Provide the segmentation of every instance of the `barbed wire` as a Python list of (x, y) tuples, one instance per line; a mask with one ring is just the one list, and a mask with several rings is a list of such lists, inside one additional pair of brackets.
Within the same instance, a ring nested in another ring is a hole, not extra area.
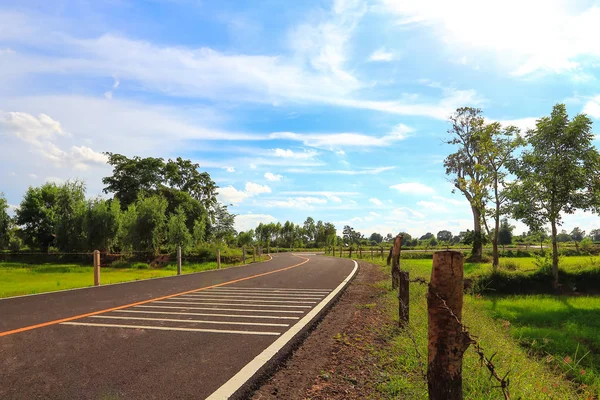
[[(440, 301), (442, 305), (441, 307), (448, 312), (453, 319), (455, 319), (461, 328), (461, 332), (467, 337), (475, 352), (479, 357), (481, 365), (486, 367), (490, 373), (490, 379), (494, 378), (498, 382), (498, 386), (493, 386), (501, 389), (505, 400), (510, 400), (509, 386), (510, 380), (508, 376), (510, 372), (510, 368), (505, 375), (501, 377), (497, 370), (493, 360), (497, 353), (495, 353), (490, 357), (486, 356), (483, 349), (475, 336), (470, 334), (467, 327), (448, 305), (445, 299), (443, 299), (437, 292), (432, 291), (426, 279), (420, 277), (411, 279), (408, 282), (429, 286), (429, 291)], [(426, 375), (423, 371), (423, 363), (421, 359), (421, 355), (418, 349), (415, 338), (407, 327), (404, 331), (414, 345), (420, 368), (426, 382), (428, 381)]]

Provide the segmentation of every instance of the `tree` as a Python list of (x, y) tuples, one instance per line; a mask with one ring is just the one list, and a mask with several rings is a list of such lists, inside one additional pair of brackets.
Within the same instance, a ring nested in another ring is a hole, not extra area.
[(81, 181), (75, 180), (69, 181), (58, 187), (58, 191), (54, 208), (55, 222), (56, 247), (61, 251), (70, 252), (87, 248), (86, 235), (84, 224), (86, 211), (85, 190), (85, 184)]
[(474, 229), (472, 236), (472, 248), (471, 259), (475, 262), (480, 262), (482, 258), (482, 218), (484, 214), (484, 205), (487, 194), (486, 180), (488, 173), (487, 168), (482, 168), (484, 157), (480, 150), (480, 145), (478, 140), (485, 125), (481, 110), (476, 108), (461, 107), (449, 118), (452, 125), (448, 132), (452, 137), (447, 143), (458, 147), (457, 151), (447, 156), (444, 162), (446, 172), (455, 188), (462, 192), (469, 202), (473, 213)]
[(167, 200), (159, 196), (155, 196), (141, 197), (135, 203), (130, 205), (123, 216), (123, 226), (121, 238), (124, 246), (135, 251), (143, 251), (152, 252), (157, 255), (160, 250), (160, 246), (163, 242), (165, 237)]
[(170, 217), (167, 224), (167, 232), (166, 234), (168, 246), (174, 251), (179, 245), (184, 253), (191, 245), (193, 241), (192, 236), (186, 225), (186, 215), (183, 208), (179, 207)]
[(419, 238), (419, 240), (429, 240), (435, 236), (430, 232), (427, 232), (427, 233)]
[(434, 247), (438, 245), (438, 242), (435, 237), (431, 237), (431, 239), (430, 239), (428, 244), (430, 245), (428, 246)]
[(451, 232), (447, 230), (442, 230), (437, 233), (437, 241), (441, 242), (450, 243), (452, 239), (453, 236)]
[(29, 187), (24, 196), (17, 211), (15, 220), (18, 225), (22, 226), (25, 237), (25, 242), (32, 247), (37, 247), (42, 251), (47, 251), (50, 244), (54, 239), (56, 218), (55, 217), (55, 207), (59, 189), (55, 183), (47, 183), (39, 187)]
[(116, 243), (116, 239), (120, 229), (121, 223), (121, 214), (120, 205), (118, 199), (108, 200), (97, 198), (88, 201), (87, 205), (84, 225), (87, 233), (87, 239), (88, 249), (95, 250), (107, 251), (113, 247)]
[(8, 203), (2, 192), (0, 192), (0, 248), (4, 248), (8, 246), (9, 242), (9, 231), (11, 219), (7, 212), (8, 208)]
[(554, 287), (558, 289), (558, 260), (557, 227), (562, 224), (562, 213), (571, 214), (577, 209), (598, 211), (600, 200), (600, 155), (593, 144), (592, 122), (586, 115), (580, 114), (569, 120), (565, 105), (557, 103), (550, 116), (539, 119), (536, 124), (536, 128), (527, 132), (527, 141), (529, 148), (523, 152), (521, 160), (515, 161), (510, 170), (519, 178), (511, 187), (510, 197), (513, 202), (513, 213), (516, 218), (523, 220), (532, 230), (550, 222), (553, 252), (552, 270), (554, 278)]
[(600, 241), (600, 229), (593, 229), (595, 230), (591, 230), (589, 236), (592, 241), (597, 242), (595, 241)]
[(583, 240), (585, 236), (585, 231), (582, 231), (579, 227), (575, 227), (570, 234), (571, 237), (574, 242), (575, 240), (576, 244), (577, 244)]
[(503, 252), (505, 249), (505, 245), (509, 245), (512, 244), (513, 232), (515, 227), (509, 224), (506, 218), (502, 220), (497, 237), (498, 237), (498, 243), (503, 246)]
[[(503, 128), (500, 123), (495, 122), (485, 126), (476, 136), (478, 141), (477, 151), (481, 153), (483, 164), (479, 167), (485, 169), (487, 173), (483, 182), (483, 190), (484, 196), (482, 205), (484, 226), (493, 246), (492, 253), (492, 266), (495, 271), (499, 265), (499, 258), (498, 249), (500, 230), (500, 217), (507, 213), (506, 204), (508, 200), (507, 193), (505, 189), (508, 172), (508, 166), (513, 160), (513, 153), (518, 147), (522, 146), (524, 142), (520, 135), (519, 129), (513, 126)], [(489, 227), (486, 216), (492, 218), (494, 222), (493, 228)], [(492, 203), (488, 208), (487, 203)]]
[(210, 226), (209, 230), (212, 237), (219, 241), (223, 240), (227, 241), (234, 237), (236, 233), (234, 226), (235, 218), (236, 215), (228, 212), (227, 206), (223, 205), (218, 205), (215, 212), (215, 223)]
[(560, 233), (557, 234), (556, 239), (557, 242), (562, 243), (570, 242), (572, 240), (571, 236), (567, 233), (567, 231), (563, 229)]
[(240, 232), (237, 237), (238, 241), (238, 245), (242, 247), (245, 246), (250, 246), (254, 241), (254, 230), (250, 229), (249, 231), (245, 232)]
[(382, 242), (383, 241), (383, 237), (381, 234), (377, 233), (372, 233), (369, 239), (369, 240), (374, 242), (378, 244)]
[(315, 239), (316, 231), (315, 223), (313, 218), (308, 216), (303, 225), (303, 227), (306, 237), (306, 241), (307, 243), (314, 240)]
[(392, 234), (390, 233), (388, 233), (385, 238), (384, 241), (387, 243), (394, 241), (392, 240), (394, 239)]

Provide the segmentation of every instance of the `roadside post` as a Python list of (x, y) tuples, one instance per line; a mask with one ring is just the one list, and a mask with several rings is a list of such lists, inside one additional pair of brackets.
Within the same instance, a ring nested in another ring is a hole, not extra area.
[(216, 252), (217, 260), (217, 268), (220, 269), (221, 267), (221, 262), (220, 249), (217, 249), (217, 254)]
[(99, 286), (100, 284), (100, 254), (99, 250), (94, 250), (93, 255), (94, 276), (94, 286)]
[(242, 259), (244, 266), (246, 263), (246, 250), (245, 245), (242, 249)]
[(181, 246), (178, 246), (177, 249), (177, 275), (181, 275), (182, 271), (182, 253)]

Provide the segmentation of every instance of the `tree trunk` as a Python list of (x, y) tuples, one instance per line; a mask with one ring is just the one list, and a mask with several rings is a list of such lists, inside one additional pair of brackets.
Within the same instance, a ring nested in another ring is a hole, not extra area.
[(400, 261), (401, 248), (402, 240), (402, 236), (398, 235), (394, 240), (393, 246), (388, 257), (388, 266), (391, 260), (392, 289), (397, 289), (400, 285), (400, 267), (399, 269)]
[(553, 220), (551, 224), (552, 228), (552, 246), (553, 250), (552, 265), (552, 272), (554, 280), (553, 285), (554, 289), (558, 289), (559, 284), (558, 281), (558, 252), (557, 235), (557, 231), (556, 222)]
[(440, 251), (434, 253), (431, 279), (427, 296), (428, 310), (428, 368), (427, 375), (429, 396), (429, 400), (462, 400), (462, 362), (463, 354), (472, 342), (467, 333), (459, 322), (462, 316), (463, 296), (463, 256), (461, 252), (453, 251)]
[(482, 247), (481, 224), (481, 212), (476, 208), (472, 206), (472, 210), (474, 219), (474, 231), (472, 249), (470, 261), (475, 262), (482, 262)]
[(493, 248), (493, 262), (492, 264), (494, 273), (496, 271), (497, 271), (499, 264), (499, 257), (498, 242), (495, 238), (492, 242)]

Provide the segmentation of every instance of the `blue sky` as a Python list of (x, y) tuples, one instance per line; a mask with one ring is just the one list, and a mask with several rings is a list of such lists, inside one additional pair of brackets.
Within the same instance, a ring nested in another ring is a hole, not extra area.
[[(252, 1), (160, 0), (60, 1), (0, 0), (0, 187), (12, 205), (17, 205), (27, 187), (50, 180), (85, 179), (90, 197), (101, 193), (101, 178), (111, 173), (101, 152), (108, 151), (129, 155), (189, 158), (199, 163), (220, 186), (220, 197), (237, 215), (237, 229), (246, 230), (261, 222), (286, 221), (303, 222), (307, 216), (332, 222), (341, 230), (346, 223), (365, 234), (407, 231), (414, 235), (448, 229), (455, 233), (473, 226), (469, 206), (446, 180), (442, 160), (451, 150), (444, 142), (448, 125), (445, 120), (458, 106), (482, 107), (487, 118), (527, 128), (559, 102), (566, 103), (570, 114), (585, 112), (598, 123), (600, 116), (600, 3), (591, 1), (511, 0), (501, 2), (424, 0)], [(565, 218), (564, 228), (600, 229), (600, 217), (580, 212)], [(526, 229), (517, 222), (517, 232)]]

